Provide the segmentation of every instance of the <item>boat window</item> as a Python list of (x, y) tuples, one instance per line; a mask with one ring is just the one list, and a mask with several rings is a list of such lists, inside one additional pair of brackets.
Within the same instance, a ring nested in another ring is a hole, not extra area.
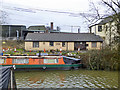
[(6, 63), (6, 59), (0, 59), (0, 64), (5, 64)]
[(25, 64), (29, 63), (29, 59), (13, 59), (12, 62), (14, 64)]
[(58, 59), (44, 59), (44, 63), (58, 63)]

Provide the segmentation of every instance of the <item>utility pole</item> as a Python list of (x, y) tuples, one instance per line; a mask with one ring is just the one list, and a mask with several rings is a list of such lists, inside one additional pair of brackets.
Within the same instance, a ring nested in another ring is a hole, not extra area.
[(80, 33), (80, 26), (78, 29), (78, 33)]
[(9, 39), (11, 35), (10, 36), (11, 30), (11, 28), (9, 24)]
[(71, 27), (71, 32), (73, 32), (73, 28), (76, 27), (78, 27), (79, 34), (80, 32), (80, 28), (82, 27), (78, 26), (75, 26), (71, 25), (73, 26), (69, 25), (65, 25), (63, 26)]
[(19, 32), (20, 31), (16, 30), (17, 34), (17, 40), (19, 40)]
[(23, 30), (22, 25), (20, 29), (21, 29), (21, 39), (23, 38), (23, 34), (22, 36), (23, 32), (22, 34)]
[(73, 26), (71, 26), (71, 32), (73, 32)]
[(3, 29), (2, 31), (2, 25), (0, 25), (0, 56), (2, 56), (2, 51), (3, 53), (2, 46), (2, 33)]
[(78, 27), (78, 33), (80, 33), (80, 28), (82, 27), (78, 26), (71, 26), (71, 32), (73, 32), (73, 27)]

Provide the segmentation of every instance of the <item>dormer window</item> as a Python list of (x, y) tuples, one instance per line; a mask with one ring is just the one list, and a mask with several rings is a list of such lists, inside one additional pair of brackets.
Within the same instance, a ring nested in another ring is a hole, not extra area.
[(102, 26), (98, 26), (98, 32), (102, 32)]

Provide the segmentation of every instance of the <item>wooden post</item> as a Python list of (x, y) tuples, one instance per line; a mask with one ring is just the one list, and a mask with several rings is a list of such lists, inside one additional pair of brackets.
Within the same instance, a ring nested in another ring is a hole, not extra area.
[(9, 24), (9, 39), (11, 35), (10, 36), (11, 32), (11, 26)]
[(11, 68), (11, 90), (13, 90), (13, 72)]
[(39, 51), (39, 58), (41, 55), (41, 51)]

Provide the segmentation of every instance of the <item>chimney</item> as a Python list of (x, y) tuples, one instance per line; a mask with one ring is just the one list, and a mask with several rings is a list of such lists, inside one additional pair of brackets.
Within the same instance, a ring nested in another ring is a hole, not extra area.
[(53, 22), (51, 22), (51, 30), (53, 30)]
[(78, 33), (80, 33), (80, 28), (78, 28)]

